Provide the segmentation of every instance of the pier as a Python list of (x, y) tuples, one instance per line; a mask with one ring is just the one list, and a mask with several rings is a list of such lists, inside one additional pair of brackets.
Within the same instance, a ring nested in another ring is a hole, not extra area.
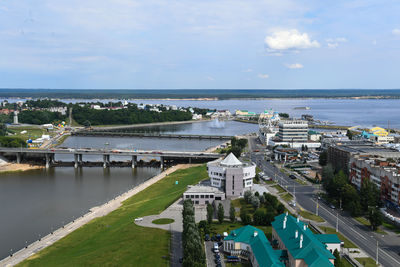
[(203, 135), (181, 134), (172, 134), (152, 133), (148, 133), (128, 132), (120, 130), (111, 131), (109, 130), (99, 130), (82, 130), (70, 133), (73, 136), (105, 136), (124, 137), (157, 138), (166, 138), (189, 139), (202, 139), (225, 140), (229, 140), (234, 136), (216, 135)]

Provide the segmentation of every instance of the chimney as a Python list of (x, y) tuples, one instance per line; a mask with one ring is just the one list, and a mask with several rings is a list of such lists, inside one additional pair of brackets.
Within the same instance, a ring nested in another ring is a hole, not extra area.
[(302, 248), (303, 244), (303, 234), (301, 234), (300, 237), (300, 244), (299, 248)]
[(286, 223), (287, 221), (286, 216), (283, 221), (283, 229), (286, 229)]
[(298, 236), (298, 230), (296, 230), (295, 233), (295, 237), (297, 240)]
[(253, 235), (255, 238), (258, 234), (257, 230), (256, 232), (255, 230)]
[(307, 228), (305, 224), (303, 226), (303, 230), (306, 230)]
[(299, 217), (297, 217), (297, 223), (299, 223)]
[(286, 211), (286, 216), (288, 216), (288, 211)]

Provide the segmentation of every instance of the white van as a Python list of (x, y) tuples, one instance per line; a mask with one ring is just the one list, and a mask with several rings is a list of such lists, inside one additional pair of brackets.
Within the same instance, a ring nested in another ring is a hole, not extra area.
[(219, 248), (218, 243), (215, 242), (214, 245), (213, 249), (215, 253), (218, 252), (219, 252)]

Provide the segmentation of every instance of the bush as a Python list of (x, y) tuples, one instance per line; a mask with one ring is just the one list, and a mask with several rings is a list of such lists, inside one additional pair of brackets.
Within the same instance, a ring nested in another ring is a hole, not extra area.
[(264, 221), (265, 219), (265, 212), (259, 209), (257, 210), (256, 211), (253, 216), (253, 221), (254, 225), (265, 225)]
[(244, 192), (244, 200), (247, 202), (245, 203), (250, 203), (250, 197), (252, 196), (252, 192), (249, 190), (248, 190)]

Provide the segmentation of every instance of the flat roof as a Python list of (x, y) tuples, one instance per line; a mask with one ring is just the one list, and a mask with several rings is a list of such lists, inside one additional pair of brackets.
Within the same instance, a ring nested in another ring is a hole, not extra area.
[(224, 194), (225, 193), (218, 188), (210, 186), (199, 185), (195, 185), (193, 186), (188, 186), (188, 188), (185, 192), (186, 194), (191, 193), (220, 193)]

